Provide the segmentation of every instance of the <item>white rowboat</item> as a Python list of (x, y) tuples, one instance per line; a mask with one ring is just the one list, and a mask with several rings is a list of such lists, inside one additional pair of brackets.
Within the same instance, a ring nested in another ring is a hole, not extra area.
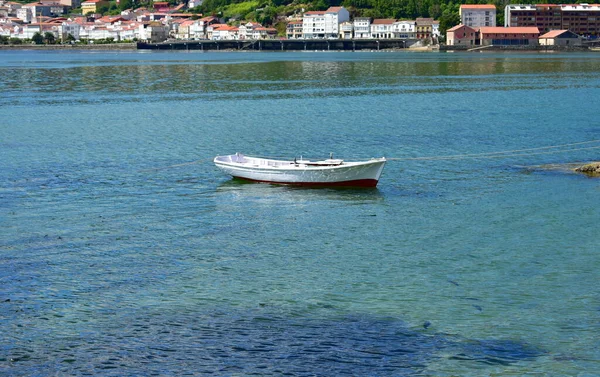
[(258, 182), (307, 186), (335, 186), (358, 187), (376, 187), (386, 162), (386, 158), (374, 158), (367, 161), (351, 162), (331, 158), (323, 160), (314, 161), (302, 159), (295, 159), (291, 161), (252, 157), (237, 153), (233, 155), (217, 156), (214, 160), (215, 165), (226, 173), (236, 178)]

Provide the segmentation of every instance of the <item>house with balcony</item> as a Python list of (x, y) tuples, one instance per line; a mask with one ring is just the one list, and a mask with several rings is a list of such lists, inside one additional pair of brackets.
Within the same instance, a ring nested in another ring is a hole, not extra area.
[(436, 21), (432, 18), (416, 18), (416, 38), (421, 40), (428, 39), (435, 39), (439, 38), (439, 21)]
[(376, 39), (391, 39), (393, 36), (393, 24), (397, 21), (394, 19), (374, 19), (370, 25), (371, 29), (371, 38)]
[(345, 21), (340, 24), (340, 28), (339, 37), (341, 39), (352, 39), (353, 37), (353, 23), (349, 21)]
[(214, 24), (207, 27), (207, 35), (208, 39), (213, 40), (232, 40), (239, 39), (239, 27), (232, 26), (225, 24)]
[(353, 22), (354, 38), (357, 39), (367, 39), (371, 38), (371, 18), (365, 17), (358, 17), (354, 18)]
[(245, 23), (240, 24), (239, 29), (239, 39), (254, 39), (253, 35), (255, 29), (263, 27), (264, 26), (256, 22), (246, 22), (248, 23), (243, 24)]
[(392, 38), (399, 39), (416, 39), (416, 21), (412, 20), (400, 20), (394, 22), (392, 26)]
[(294, 19), (289, 21), (288, 22), (286, 28), (286, 37), (289, 39), (298, 39), (302, 38), (303, 19)]
[(80, 35), (81, 25), (75, 22), (71, 21), (65, 21), (61, 23), (58, 32), (62, 41), (66, 41), (70, 34), (75, 40), (80, 40)]
[(273, 28), (259, 27), (255, 27), (257, 28), (253, 29), (252, 39), (258, 40), (259, 39), (275, 39), (277, 36), (277, 29)]
[(310, 11), (305, 13), (303, 17), (303, 38), (308, 39), (321, 38), (338, 38), (339, 32), (339, 27), (340, 23), (350, 20), (349, 11), (343, 7), (331, 7), (325, 11)]

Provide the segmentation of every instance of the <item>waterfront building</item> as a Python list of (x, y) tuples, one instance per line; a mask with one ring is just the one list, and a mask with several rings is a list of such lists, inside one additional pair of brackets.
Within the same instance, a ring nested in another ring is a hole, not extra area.
[(310, 11), (305, 13), (303, 17), (303, 38), (307, 39), (320, 38), (338, 38), (339, 32), (339, 24), (350, 20), (349, 11), (343, 7), (331, 7), (325, 11)]
[(539, 44), (546, 46), (580, 46), (582, 43), (582, 37), (568, 30), (553, 30), (539, 37)]
[(480, 43), (482, 46), (493, 45), (497, 46), (502, 45), (537, 45), (540, 34), (539, 30), (535, 27), (481, 27), (479, 30)]
[(515, 4), (505, 6), (505, 26), (510, 27), (536, 27), (543, 32), (548, 32), (552, 30), (568, 30), (580, 35), (600, 35), (600, 4), (547, 4), (527, 5)]
[(219, 25), (218, 27), (214, 27), (212, 33), (212, 38), (210, 39), (217, 40), (230, 40), (239, 39), (239, 28), (234, 26), (226, 25)]
[(215, 34), (215, 30), (221, 27), (229, 26), (226, 24), (216, 23), (214, 24), (208, 25), (206, 29), (206, 38), (210, 40), (212, 40), (217, 39), (214, 37), (219, 36), (220, 36), (220, 33), (216, 33), (216, 35)]
[(392, 28), (393, 38), (402, 39), (416, 39), (416, 20), (400, 20), (393, 23)]
[(416, 39), (434, 39), (439, 37), (439, 21), (436, 21), (431, 18), (416, 18)]
[(302, 30), (303, 20), (301, 19), (295, 19), (293, 20), (292, 20), (287, 23), (286, 32), (286, 37), (289, 39), (298, 39), (302, 38)]
[(25, 39), (31, 39), (37, 32), (43, 35), (47, 32), (52, 33), (56, 39), (59, 35), (58, 31), (58, 27), (56, 24), (44, 23), (32, 23), (30, 24), (22, 25), (22, 35), (19, 37)]
[(151, 43), (164, 42), (168, 37), (169, 28), (158, 21), (151, 21), (153, 22), (140, 24), (139, 29), (139, 35), (141, 40), (147, 41)]
[(273, 28), (268, 28), (264, 27), (260, 26), (262, 27), (257, 27), (253, 30), (252, 35), (252, 39), (258, 40), (259, 39), (272, 39), (276, 38), (277, 34), (277, 29)]
[(244, 24), (240, 24), (239, 29), (239, 39), (253, 39), (253, 35), (256, 28), (260, 28), (264, 26), (256, 22), (248, 22)]
[(447, 45), (458, 46), (472, 46), (476, 45), (478, 32), (474, 28), (461, 24), (460, 24), (447, 30), (446, 39)]
[(352, 39), (353, 37), (353, 26), (352, 22), (348, 21), (347, 21), (340, 23), (340, 31), (339, 38), (342, 39)]
[(492, 4), (462, 4), (459, 9), (459, 13), (461, 21), (461, 24), (474, 28), (483, 27), (496, 27), (496, 7)]
[(391, 39), (393, 35), (393, 26), (396, 21), (395, 19), (374, 19), (371, 24), (371, 38), (376, 39)]
[(75, 22), (71, 21), (65, 21), (63, 22), (62, 22), (59, 28), (59, 34), (62, 41), (66, 41), (69, 35), (71, 35), (75, 40), (79, 40), (80, 39), (80, 35), (81, 25)]
[(353, 22), (354, 38), (357, 39), (366, 39), (371, 38), (371, 19), (367, 17), (358, 17), (354, 18)]

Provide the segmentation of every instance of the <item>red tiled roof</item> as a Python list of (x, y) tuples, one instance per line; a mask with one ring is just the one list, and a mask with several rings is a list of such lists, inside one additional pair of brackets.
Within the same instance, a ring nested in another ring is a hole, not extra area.
[(306, 15), (323, 15), (327, 12), (323, 11), (309, 11), (304, 14)]
[(539, 34), (539, 29), (536, 27), (482, 27), (479, 29), (480, 33), (493, 34)]
[(476, 31), (476, 30), (468, 26), (461, 24), (459, 24), (447, 30), (449, 32), (458, 30), (464, 27), (465, 29), (469, 29), (474, 32)]
[(463, 4), (459, 7), (462, 9), (496, 9), (495, 5), (491, 4)]
[(213, 25), (213, 30), (224, 31), (236, 31), (240, 29), (238, 28), (233, 26), (225, 25), (218, 25), (220, 26)]
[(340, 11), (343, 7), (331, 7), (326, 10), (326, 13), (336, 13)]
[(372, 24), (392, 24), (397, 21), (394, 19), (374, 19), (372, 22)]
[(549, 32), (540, 36), (539, 38), (555, 38), (566, 32), (568, 32), (568, 30), (553, 30)]

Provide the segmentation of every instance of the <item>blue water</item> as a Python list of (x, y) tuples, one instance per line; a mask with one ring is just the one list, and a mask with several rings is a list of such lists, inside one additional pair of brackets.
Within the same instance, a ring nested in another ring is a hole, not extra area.
[[(0, 375), (159, 375), (424, 376), (541, 375), (592, 376), (600, 374), (600, 308), (598, 236), (600, 181), (554, 167), (573, 162), (600, 160), (598, 149), (486, 159), (408, 160), (417, 157), (496, 152), (600, 140), (600, 54), (340, 52), (270, 53), (0, 51)], [(216, 155), (238, 152), (266, 156), (362, 158), (383, 156), (405, 160), (389, 161), (376, 190), (305, 189), (235, 182), (218, 171), (210, 161)]]

